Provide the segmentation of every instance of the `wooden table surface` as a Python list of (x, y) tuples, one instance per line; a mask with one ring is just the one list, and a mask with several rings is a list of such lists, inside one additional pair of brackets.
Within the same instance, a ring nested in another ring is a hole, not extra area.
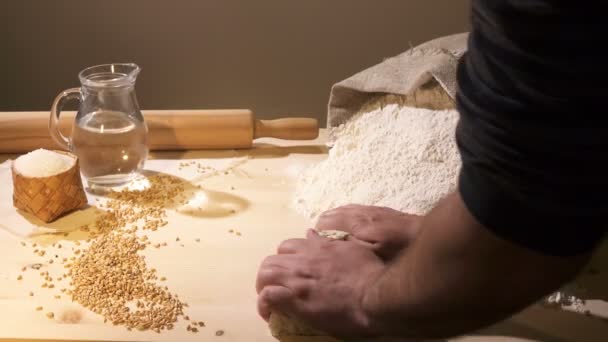
[[(216, 194), (214, 201), (237, 203), (242, 208), (234, 215), (187, 216), (170, 215), (170, 224), (149, 236), (153, 241), (174, 241), (178, 235), (185, 246), (173, 244), (163, 250), (144, 250), (147, 262), (168, 278), (167, 285), (190, 305), (187, 312), (193, 319), (205, 321), (207, 326), (198, 334), (186, 333), (184, 321), (180, 322), (173, 331), (162, 333), (128, 331), (123, 327), (103, 323), (103, 319), (67, 299), (54, 299), (50, 291), (42, 291), (37, 277), (27, 275), (23, 281), (16, 280), (22, 266), (34, 262), (41, 262), (19, 243), (22, 239), (0, 228), (0, 247), (5, 257), (0, 259), (0, 341), (62, 341), (66, 340), (99, 341), (273, 341), (264, 322), (256, 315), (254, 281), (258, 265), (266, 255), (273, 253), (279, 242), (285, 239), (302, 236), (311, 223), (290, 209), (289, 205), (297, 174), (305, 167), (326, 158), (323, 133), (318, 140), (310, 142), (287, 142), (264, 138), (258, 142), (255, 149), (243, 151), (199, 151), (154, 153), (147, 167), (175, 175)], [(550, 309), (535, 305), (510, 319), (471, 336), (463, 337), (464, 341), (501, 341), (527, 339), (547, 341), (608, 341), (608, 323), (604, 320), (566, 311)], [(583, 274), (578, 282), (589, 289), (588, 299), (603, 299), (593, 311), (608, 314), (603, 305), (608, 301), (608, 248), (604, 245), (592, 262), (592, 267), (600, 272)], [(231, 174), (202, 179), (175, 166), (179, 161), (196, 159), (203, 164), (216, 165), (236, 161), (238, 165)], [(78, 312), (82, 319), (73, 324), (48, 319), (34, 308), (41, 305), (58, 313)], [(44, 244), (60, 241), (68, 246), (81, 237), (75, 232), (66, 237), (41, 236), (32, 240)], [(333, 341), (328, 338), (295, 338), (288, 341)], [(237, 229), (243, 234), (239, 237), (228, 233), (229, 229)], [(0, 163), (15, 156), (0, 155)], [(218, 329), (226, 333), (219, 338), (214, 335)], [(36, 297), (28, 297), (28, 291), (36, 291)], [(171, 164), (170, 169), (159, 170)], [(63, 224), (70, 225), (69, 219)]]

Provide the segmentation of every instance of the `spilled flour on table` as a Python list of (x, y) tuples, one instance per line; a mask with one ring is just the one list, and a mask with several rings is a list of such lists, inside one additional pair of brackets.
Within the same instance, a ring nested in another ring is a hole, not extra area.
[(429, 211), (439, 199), (455, 189), (460, 165), (460, 159), (455, 140), (455, 129), (458, 118), (457, 110), (433, 110), (403, 106), (401, 96), (386, 96), (368, 104), (348, 122), (332, 131), (333, 145), (326, 160), (305, 170), (298, 180), (293, 206), (299, 213), (314, 219), (324, 211), (343, 205), (354, 203), (358, 204), (384, 206), (414, 214), (423, 214)]

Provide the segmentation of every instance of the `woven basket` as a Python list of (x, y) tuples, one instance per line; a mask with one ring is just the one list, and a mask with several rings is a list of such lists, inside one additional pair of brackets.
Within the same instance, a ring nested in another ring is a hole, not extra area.
[(61, 173), (47, 177), (25, 177), (15, 170), (14, 163), (12, 167), (13, 189), (13, 205), (17, 208), (32, 214), (44, 222), (48, 223), (69, 212), (84, 207), (88, 203), (81, 179), (78, 158), (72, 154), (61, 151), (54, 151), (69, 156), (75, 159), (74, 165), (69, 169)]

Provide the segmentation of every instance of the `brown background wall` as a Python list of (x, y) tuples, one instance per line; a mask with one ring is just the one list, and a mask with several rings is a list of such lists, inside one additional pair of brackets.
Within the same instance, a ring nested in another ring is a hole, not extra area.
[(95, 1), (67, 0), (42, 1), (30, 0), (7, 0), (0, 3), (1, 30), (0, 75), (0, 111), (27, 110), (48, 110), (52, 99), (61, 90), (78, 85), (76, 74), (85, 66), (111, 62), (136, 62), (143, 69), (137, 84), (138, 98), (143, 109), (250, 107), (260, 116), (269, 118), (284, 115), (314, 115), (324, 121), (330, 85), (419, 43), (440, 36), (467, 30), (469, 0), (300, 0), (117, 0)]

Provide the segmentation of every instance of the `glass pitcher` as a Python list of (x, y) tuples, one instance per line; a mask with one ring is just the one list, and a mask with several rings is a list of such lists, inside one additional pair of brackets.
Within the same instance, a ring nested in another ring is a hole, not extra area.
[[(55, 99), (51, 110), (49, 128), (53, 140), (63, 148), (78, 156), (81, 170), (90, 187), (123, 185), (129, 182), (140, 173), (148, 154), (147, 136), (148, 130), (137, 101), (134, 87), (140, 68), (134, 64), (107, 64), (86, 68), (79, 73), (81, 87), (65, 90)], [(63, 137), (58, 125), (61, 110), (65, 102), (71, 99), (77, 99), (80, 103), (69, 138)]]

